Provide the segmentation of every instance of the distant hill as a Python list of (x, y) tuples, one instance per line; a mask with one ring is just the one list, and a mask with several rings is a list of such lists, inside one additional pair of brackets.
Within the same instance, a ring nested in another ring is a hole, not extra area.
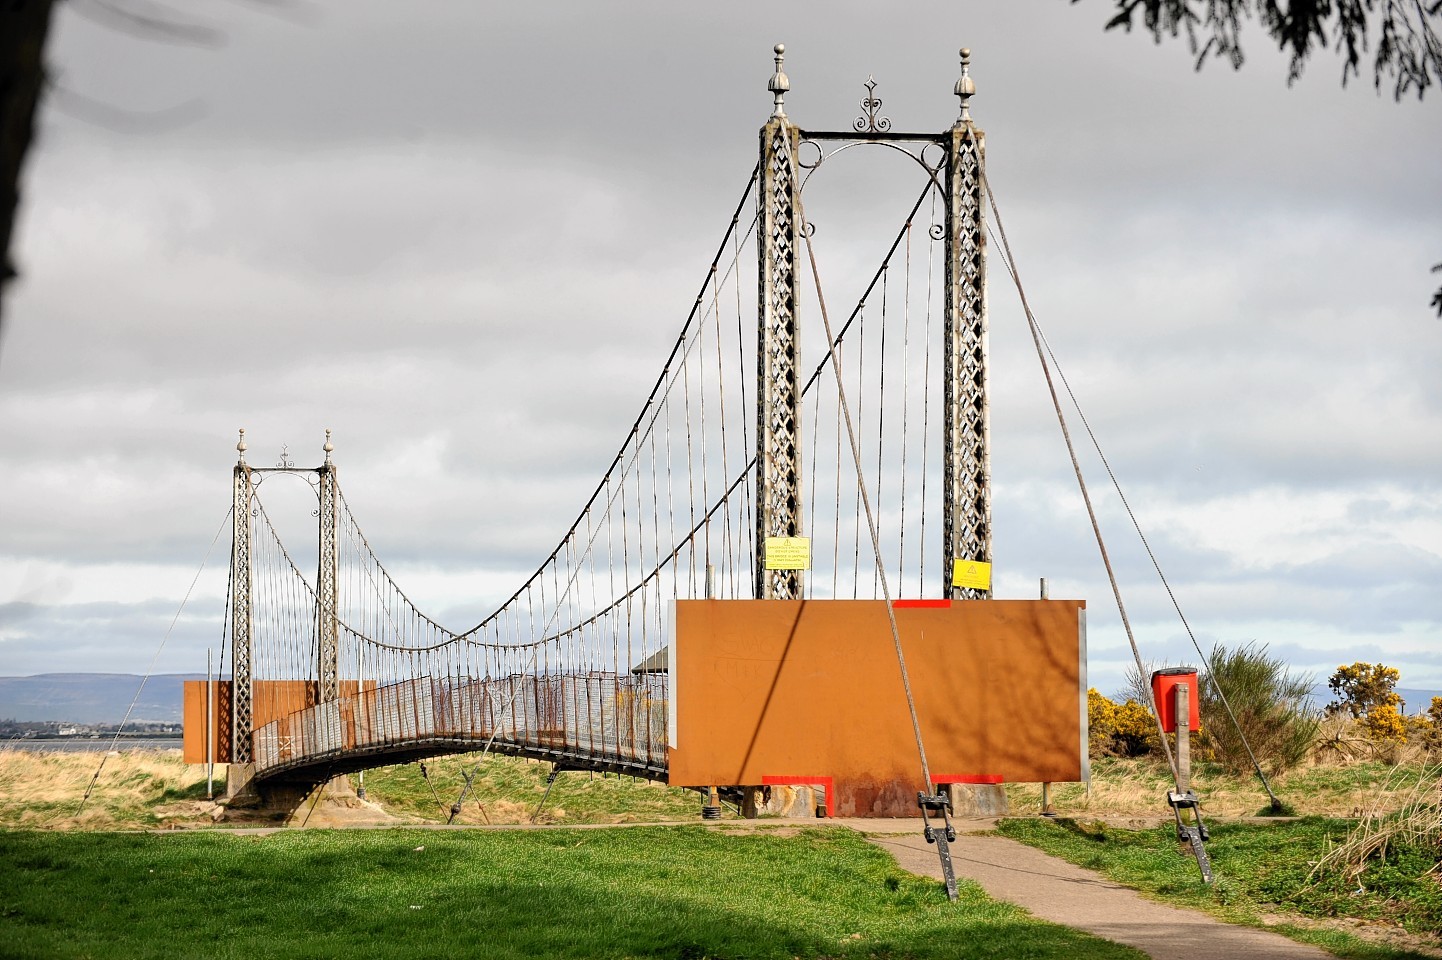
[[(1394, 691), (1403, 697), (1405, 712), (1410, 715), (1427, 711), (1433, 697), (1442, 697), (1442, 689), (1398, 688)], [(1335, 696), (1325, 683), (1317, 683), (1312, 689), (1312, 698), (1318, 706), (1324, 707), (1335, 700)]]
[(1404, 701), (1405, 709), (1408, 714), (1413, 714), (1426, 711), (1429, 707), (1433, 697), (1442, 697), (1442, 690), (1432, 690), (1397, 688), (1396, 692), (1400, 694)]
[(184, 680), (206, 679), (203, 674), (163, 674), (150, 677), (141, 689), (142, 676), (130, 674), (83, 673), (55, 673), (29, 676), (0, 676), (0, 718), (21, 721), (65, 721), (83, 724), (117, 723), (125, 718), (138, 691), (142, 694), (130, 714), (131, 722), (181, 722)]

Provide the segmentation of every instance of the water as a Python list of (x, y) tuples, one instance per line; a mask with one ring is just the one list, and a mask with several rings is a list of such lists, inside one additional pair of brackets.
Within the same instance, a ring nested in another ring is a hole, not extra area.
[[(96, 752), (107, 751), (112, 748), (112, 738), (106, 737), (95, 739), (69, 737), (58, 739), (19, 738), (0, 741), (0, 750), (11, 749), (39, 752)], [(165, 738), (121, 738), (113, 747), (118, 751), (180, 749), (183, 745), (180, 737)]]

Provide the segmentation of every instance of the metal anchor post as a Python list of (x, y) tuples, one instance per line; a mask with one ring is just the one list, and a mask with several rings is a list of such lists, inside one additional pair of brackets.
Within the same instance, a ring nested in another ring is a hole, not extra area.
[[(956, 841), (956, 833), (949, 816), (949, 798), (943, 793), (932, 795), (918, 792), (917, 801), (922, 811), (924, 826), (924, 835), (927, 842), (936, 844), (948, 899), (954, 903), (958, 898), (958, 890), (948, 843)], [(931, 817), (939, 812), (940, 822), (934, 824)]]

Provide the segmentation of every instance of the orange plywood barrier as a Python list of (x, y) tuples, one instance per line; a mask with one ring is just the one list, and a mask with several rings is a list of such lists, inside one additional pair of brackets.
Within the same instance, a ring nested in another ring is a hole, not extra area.
[[(877, 601), (676, 601), (671, 666), (672, 732), (668, 781), (677, 786), (752, 785), (790, 781), (834, 784), (828, 805), (839, 816), (893, 815), (898, 809), (915, 811), (915, 793), (923, 788), (919, 757), (884, 602)], [(1082, 600), (897, 602), (895, 612), (933, 780), (938, 783), (1065, 782), (1086, 779), (1085, 620)]]
[[(214, 763), (231, 763), (231, 710), (232, 682), (228, 680), (209, 681), (214, 690), (214, 706), (213, 717), (208, 710), (207, 680), (184, 681), (183, 688), (183, 762), (197, 764), (206, 762), (208, 729), (214, 728)], [(256, 729), (297, 712), (317, 702), (318, 682), (310, 680), (255, 680), (253, 684), (252, 703), (253, 725)], [(338, 688), (341, 697), (353, 697), (357, 691), (357, 680), (340, 680)], [(365, 689), (375, 687), (374, 681), (364, 681)]]

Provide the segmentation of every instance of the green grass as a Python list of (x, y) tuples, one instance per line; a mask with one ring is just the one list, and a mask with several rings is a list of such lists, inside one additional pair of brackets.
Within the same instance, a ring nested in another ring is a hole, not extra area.
[(1421, 935), (1442, 931), (1442, 882), (1426, 873), (1437, 866), (1439, 850), (1396, 850), (1385, 860), (1369, 867), (1358, 884), (1333, 875), (1308, 880), (1313, 865), (1330, 846), (1344, 841), (1353, 821), (1312, 817), (1290, 822), (1211, 825), (1207, 848), (1217, 879), (1212, 887), (1203, 885), (1190, 849), (1179, 845), (1172, 824), (1149, 830), (1117, 829), (1098, 822), (1034, 819), (1002, 821), (998, 831), (1167, 902), (1203, 909), (1231, 922), (1261, 925), (1263, 916), (1294, 916), (1298, 921), (1278, 928), (1292, 937), (1317, 943), (1343, 956), (1375, 958), (1417, 955), (1362, 942), (1344, 931), (1320, 928), (1315, 922), (1344, 917), (1399, 927)]
[[(390, 812), (422, 820), (445, 822), (465, 783), (464, 774), (475, 774), (457, 823), (527, 823), (543, 797), (551, 764), (505, 757), (464, 755), (427, 759), (425, 778), (417, 763), (374, 769), (365, 774), (367, 798), (382, 805)], [(631, 778), (571, 771), (560, 774), (537, 822), (555, 824), (617, 823), (698, 820), (702, 799), (697, 792)]]
[(0, 955), (11, 958), (65, 958), (540, 957), (957, 958), (999, 956), (1023, 958), (1138, 958), (1138, 952), (1038, 920), (963, 883), (960, 903), (948, 903), (939, 884), (905, 873), (886, 855), (849, 831), (833, 828), (743, 833), (687, 826), (607, 830), (483, 831), (284, 831), (261, 836), (224, 833), (121, 834), (0, 831)]

